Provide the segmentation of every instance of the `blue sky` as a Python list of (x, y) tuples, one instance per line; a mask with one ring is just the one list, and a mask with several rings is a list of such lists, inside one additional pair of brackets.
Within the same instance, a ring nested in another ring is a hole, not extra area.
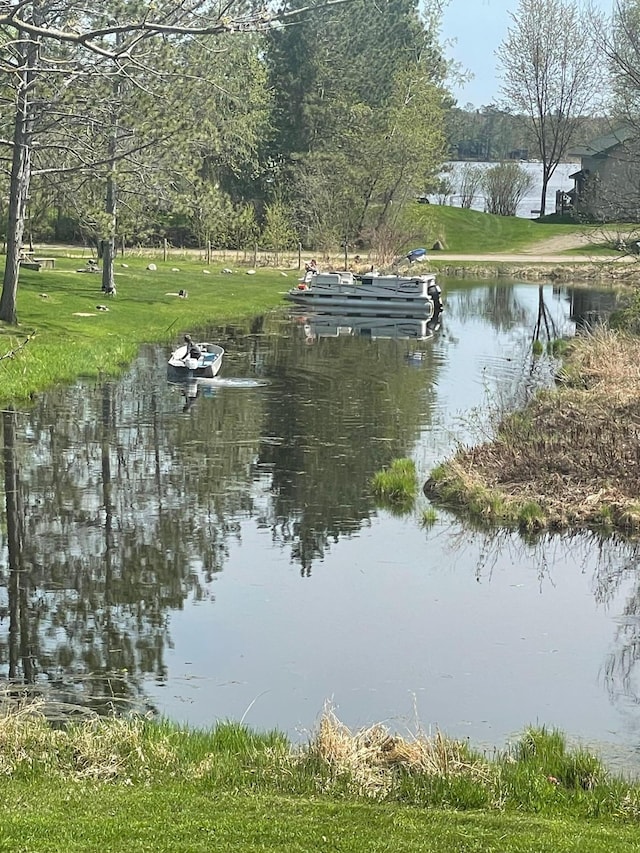
[[(506, 36), (507, 28), (513, 23), (508, 13), (517, 11), (519, 0), (449, 0), (442, 17), (442, 36), (445, 41), (456, 41), (446, 48), (446, 54), (475, 74), (474, 78), (462, 88), (454, 88), (453, 92), (462, 108), (469, 102), (476, 107), (490, 104), (499, 98), (499, 81), (497, 77), (495, 51)], [(611, 11), (614, 0), (597, 0), (596, 5), (606, 12)]]

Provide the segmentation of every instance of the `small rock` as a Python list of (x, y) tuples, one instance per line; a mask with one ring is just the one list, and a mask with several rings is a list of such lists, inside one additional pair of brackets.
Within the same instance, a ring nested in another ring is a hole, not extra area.
[(203, 272), (203, 274), (210, 275), (210, 270), (206, 269), (204, 269)]
[(151, 263), (147, 266), (147, 270), (150, 271), (155, 271), (157, 270), (157, 266), (155, 263)]
[(179, 268), (175, 267), (174, 267), (170, 270), (173, 272), (178, 272), (180, 271)]
[(107, 311), (109, 310), (107, 306), (103, 305), (96, 305), (96, 309), (100, 311)]
[(245, 273), (248, 275), (255, 275), (256, 271), (254, 269), (250, 269)]
[(224, 274), (232, 274), (232, 270), (228, 268), (224, 268), (220, 271)]
[(48, 298), (48, 294), (44, 293), (39, 293), (40, 297), (44, 299)]
[(288, 277), (288, 274), (286, 272), (282, 272), (279, 274), (283, 277)]
[(128, 264), (123, 262), (122, 264), (121, 262), (121, 267), (124, 268), (128, 268), (129, 266)]

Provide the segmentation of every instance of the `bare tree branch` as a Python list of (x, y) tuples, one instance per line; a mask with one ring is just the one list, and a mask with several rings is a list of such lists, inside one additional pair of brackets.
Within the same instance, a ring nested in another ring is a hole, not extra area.
[[(146, 19), (121, 23), (114, 22), (103, 27), (81, 31), (50, 26), (41, 26), (20, 16), (21, 9), (27, 5), (26, 0), (16, 3), (0, 1), (0, 25), (23, 32), (35, 39), (42, 39), (78, 45), (100, 56), (111, 59), (128, 58), (133, 45), (125, 41), (118, 47), (118, 38), (113, 48), (106, 47), (99, 41), (110, 36), (130, 36), (145, 37), (161, 35), (191, 36), (262, 32), (308, 13), (351, 2), (351, 0), (326, 0), (320, 5), (309, 5), (295, 10), (270, 12), (267, 8), (248, 15), (235, 17), (224, 15), (234, 6), (231, 1), (211, 22), (207, 22), (206, 7), (201, 14), (198, 10), (206, 6), (205, 0), (198, 3), (184, 14), (197, 19), (190, 25)], [(179, 5), (175, 11), (181, 11)], [(197, 23), (198, 17), (203, 22)]]

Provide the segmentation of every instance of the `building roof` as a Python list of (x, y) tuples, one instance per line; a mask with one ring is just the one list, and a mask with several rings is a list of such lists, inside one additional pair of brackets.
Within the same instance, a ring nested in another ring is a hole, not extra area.
[(601, 136), (586, 143), (576, 146), (567, 152), (568, 156), (583, 157), (587, 157), (606, 152), (624, 143), (633, 137), (638, 135), (636, 130), (628, 126), (618, 129), (605, 136)]

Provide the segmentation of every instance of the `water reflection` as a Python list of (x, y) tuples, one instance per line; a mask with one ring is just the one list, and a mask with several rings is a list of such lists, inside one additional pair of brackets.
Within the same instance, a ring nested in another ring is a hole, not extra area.
[(350, 314), (326, 312), (322, 313), (306, 313), (296, 312), (291, 315), (294, 320), (303, 325), (307, 344), (312, 344), (319, 338), (328, 337), (361, 336), (371, 340), (380, 340), (384, 339), (426, 341), (440, 328), (441, 316), (440, 312), (429, 320), (420, 317), (380, 316)]
[[(543, 693), (565, 694), (559, 677), (582, 678), (553, 709), (553, 722), (576, 732), (575, 696), (589, 712), (582, 728), (590, 735), (618, 726), (609, 708), (636, 702), (638, 558), (631, 544), (588, 537), (523, 540), (512, 534), (478, 531), (446, 515), (425, 531), (418, 515), (398, 519), (377, 508), (370, 489), (371, 475), (398, 456), (413, 456), (422, 475), (468, 436), (459, 416), (474, 409), (486, 415), (487, 399), (531, 384), (550, 380), (552, 364), (531, 354), (534, 334), (573, 334), (577, 315), (592, 315), (587, 297), (551, 286), (450, 282), (440, 328), (428, 334), (319, 334), (309, 346), (307, 324), (292, 320), (286, 310), (245, 324), (203, 331), (227, 351), (222, 375), (194, 388), (167, 384), (165, 349), (147, 347), (122, 381), (83, 382), (42, 395), (29, 410), (3, 412), (4, 533), (0, 580), (0, 673), (5, 680), (56, 690), (64, 700), (97, 708), (150, 707), (200, 725), (225, 716), (239, 718), (251, 705), (251, 725), (288, 729), (311, 724), (327, 698), (339, 694), (348, 724), (397, 717), (412, 690), (429, 695), (428, 717), (450, 732), (495, 740), (550, 708), (535, 705)], [(584, 623), (590, 629), (562, 666), (546, 667), (545, 635), (567, 651), (571, 639), (561, 632)], [(520, 665), (524, 635), (529, 668)], [(482, 721), (495, 720), (491, 734)], [(625, 722), (625, 738), (636, 725)]]

